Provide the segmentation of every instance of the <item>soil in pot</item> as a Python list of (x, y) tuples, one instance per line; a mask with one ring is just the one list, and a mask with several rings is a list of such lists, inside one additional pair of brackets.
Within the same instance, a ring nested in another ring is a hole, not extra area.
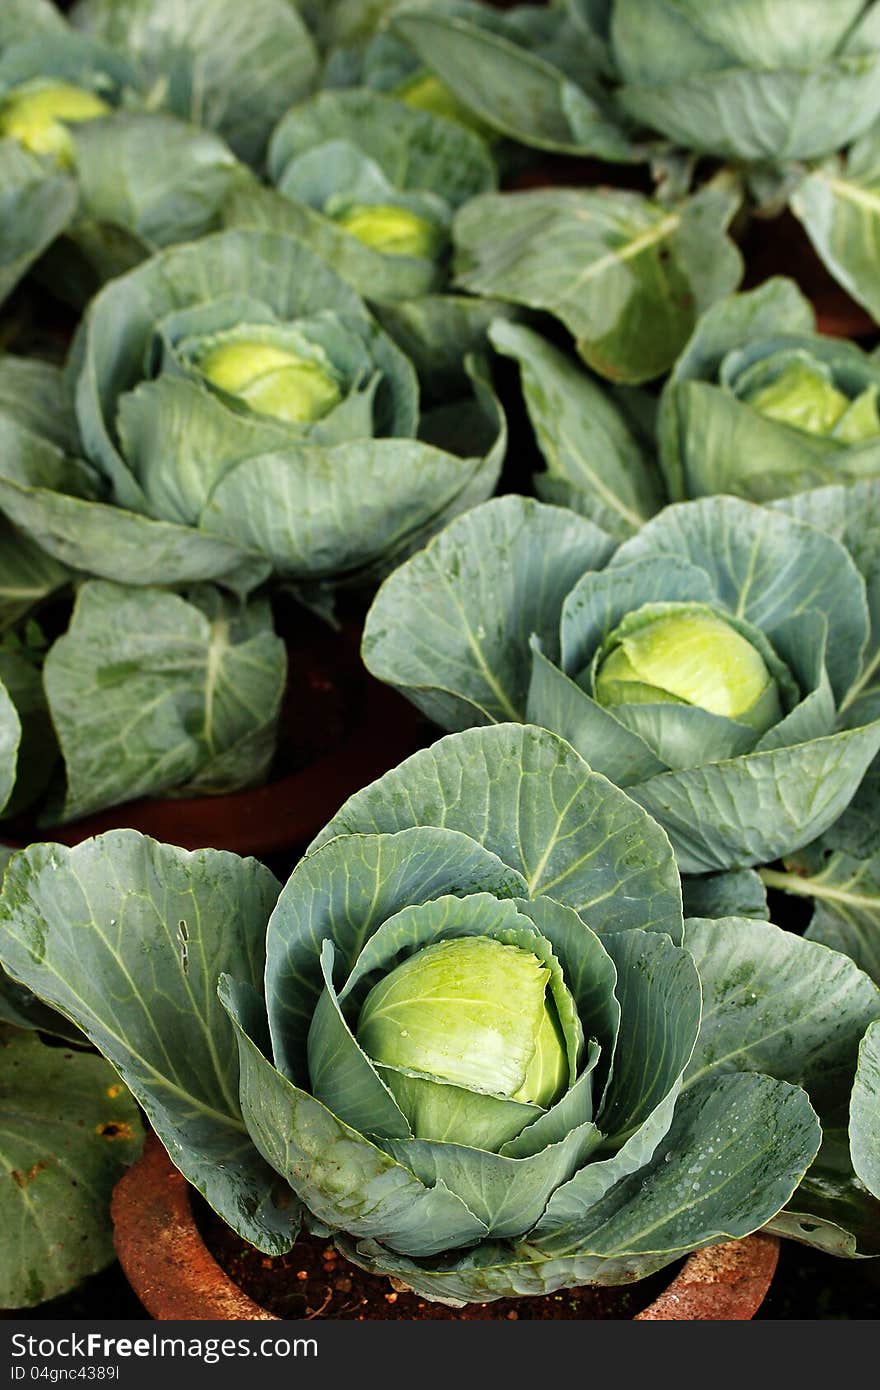
[(267, 1257), (240, 1239), (200, 1198), (192, 1202), (198, 1227), (211, 1254), (230, 1279), (256, 1303), (281, 1319), (390, 1320), (629, 1320), (644, 1309), (670, 1284), (670, 1269), (635, 1284), (613, 1288), (580, 1288), (540, 1297), (509, 1299), (457, 1309), (423, 1299), (414, 1293), (393, 1290), (387, 1279), (361, 1270), (340, 1255), (331, 1242), (303, 1233), (288, 1256)]

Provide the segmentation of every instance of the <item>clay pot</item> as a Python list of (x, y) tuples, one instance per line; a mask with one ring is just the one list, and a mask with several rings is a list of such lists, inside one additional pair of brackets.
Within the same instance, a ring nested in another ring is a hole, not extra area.
[[(114, 1190), (111, 1210), (116, 1250), (123, 1269), (142, 1305), (157, 1320), (275, 1320), (275, 1316), (248, 1297), (227, 1275), (208, 1250), (196, 1223), (187, 1182), (172, 1164), (160, 1142), (150, 1134), (142, 1158), (127, 1171)], [(761, 1234), (705, 1249), (689, 1257), (665, 1289), (648, 1306), (635, 1315), (635, 1320), (751, 1320), (765, 1297), (775, 1271), (779, 1247), (777, 1238)], [(398, 1297), (383, 1280), (369, 1280), (380, 1292), (373, 1297), (390, 1301)], [(431, 1316), (455, 1319), (463, 1316), (456, 1311), (430, 1304)], [(379, 1301), (376, 1317), (389, 1316)], [(588, 1309), (576, 1316), (590, 1318)]]
[(44, 838), (72, 846), (94, 835), (123, 826), (186, 849), (216, 848), (261, 857), (303, 850), (349, 796), (407, 757), (428, 739), (412, 706), (395, 692), (370, 677), (359, 658), (359, 629), (353, 625), (340, 632), (305, 618), (299, 638), (289, 642), (289, 680), (279, 728), (279, 750), (272, 778), (262, 786), (222, 796), (142, 798), (58, 827), (38, 827), (24, 818), (4, 824), (3, 842), (15, 849)]

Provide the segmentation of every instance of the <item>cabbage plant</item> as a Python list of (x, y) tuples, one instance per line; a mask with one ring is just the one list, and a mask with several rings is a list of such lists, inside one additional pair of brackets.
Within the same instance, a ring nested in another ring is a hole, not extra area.
[(631, 537), (666, 502), (724, 493), (766, 503), (815, 488), (874, 479), (880, 471), (880, 360), (854, 343), (817, 333), (813, 308), (792, 281), (779, 276), (752, 290), (721, 299), (702, 314), (658, 397), (601, 383), (568, 352), (525, 323), (490, 323), (487, 335), (495, 350), (518, 365), (522, 395), (546, 469), (534, 478), (541, 499), (570, 507), (593, 520), (616, 539)]
[(682, 873), (699, 874), (766, 863), (816, 840), (846, 810), (880, 745), (880, 723), (874, 701), (880, 636), (873, 555), (880, 484), (818, 491), (816, 506), (832, 503), (847, 524), (833, 536), (808, 519), (723, 496), (669, 506), (618, 547), (596, 524), (563, 509), (515, 497), (498, 499), (457, 520), (384, 582), (366, 619), (362, 653), (371, 672), (399, 688), (434, 721), (451, 730), (517, 718), (540, 724), (566, 737), (592, 767), (629, 791), (669, 832)]
[(37, 813), (44, 824), (59, 824), (141, 796), (172, 792), (194, 796), (235, 791), (264, 781), (272, 760), (287, 669), (286, 645), (275, 634), (270, 607), (264, 598), (244, 605), (206, 584), (179, 595), (157, 588), (124, 586), (94, 579), (79, 585), (66, 628), (56, 637), (32, 617), (11, 627), (0, 640), (0, 818)]
[[(244, 593), (273, 573), (302, 587), (369, 580), (454, 514), (492, 493), (504, 451), (504, 422), (477, 360), (459, 400), (422, 412), (415, 369), (372, 319), (358, 296), (303, 243), (287, 235), (237, 229), (164, 251), (106, 286), (94, 299), (77, 334), (66, 372), (9, 357), (0, 364), (0, 512), (48, 557), (76, 570), (124, 584), (173, 586), (213, 580)], [(40, 384), (47, 406), (37, 413), (14, 388), (23, 377)]]
[(712, 306), (700, 321), (664, 388), (658, 431), (661, 464), (672, 500), (728, 491), (761, 502), (826, 485), (875, 477), (880, 473), (880, 362), (855, 344), (816, 333), (812, 309), (789, 280), (778, 279)]
[(290, 109), (274, 130), (268, 150), (268, 171), (274, 188), (266, 189), (255, 181), (235, 187), (223, 208), (226, 225), (260, 225), (291, 232), (307, 242), (363, 295), (372, 300), (415, 298), (442, 287), (447, 281), (452, 219), (456, 209), (475, 195), (494, 189), (497, 174), (488, 148), (477, 135), (444, 118), (372, 91), (358, 89), (344, 92), (326, 91)]
[(0, 196), (5, 212), (0, 233), (0, 291), (5, 295), (36, 260), (51, 248), (39, 270), (58, 292), (75, 303), (82, 303), (103, 281), (141, 261), (159, 247), (196, 236), (219, 224), (219, 205), (244, 172), (229, 147), (215, 133), (198, 128), (166, 111), (152, 109), (142, 73), (120, 52), (74, 33), (63, 32), (13, 45), (0, 55)]
[(132, 0), (76, 4), (68, 21), (41, 0), (17, 0), (0, 29), (0, 205), (0, 296), (8, 293), (28, 267), (60, 237), (40, 272), (61, 295), (81, 305), (103, 281), (130, 268), (162, 246), (191, 239), (220, 225), (220, 204), (247, 172), (238, 161), (262, 165), (270, 131), (283, 112), (314, 85), (319, 60), (309, 31), (288, 0), (256, 0), (245, 15), (238, 4), (223, 0), (208, 9), (192, 0)]
[(467, 109), (496, 131), (538, 149), (593, 156), (613, 162), (655, 161), (655, 168), (674, 184), (688, 183), (698, 161), (727, 162), (732, 181), (744, 183), (753, 200), (772, 212), (790, 204), (832, 275), (876, 317), (880, 317), (880, 297), (877, 253), (880, 176), (880, 6), (873, 0), (733, 0), (717, 5), (702, 0), (559, 0), (552, 8), (558, 35), (536, 51), (517, 19), (518, 10), (502, 15), (486, 4), (440, 0), (435, 5), (399, 9), (389, 18), (392, 30)]
[[(432, 1298), (457, 1303), (636, 1280), (692, 1250), (775, 1223), (813, 1244), (834, 1241), (849, 1254), (877, 1251), (876, 1042), (880, 992), (848, 958), (761, 921), (682, 919), (679, 882), (669, 841), (650, 817), (554, 734), (530, 726), (505, 725), (455, 734), (424, 750), (351, 799), (316, 840), (283, 889), (259, 863), (212, 850), (193, 855), (124, 830), (73, 848), (35, 844), (10, 861), (0, 901), (0, 959), (11, 976), (79, 1025), (126, 1079), (178, 1167), (238, 1232), (268, 1254), (290, 1249), (300, 1223), (333, 1240), (350, 1259)], [(823, 1136), (841, 1167), (818, 1152)]]

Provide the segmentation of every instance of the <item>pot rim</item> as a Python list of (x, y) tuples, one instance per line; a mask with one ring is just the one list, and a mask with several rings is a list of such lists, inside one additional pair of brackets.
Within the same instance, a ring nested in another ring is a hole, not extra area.
[[(228, 1276), (208, 1250), (196, 1225), (187, 1181), (174, 1166), (159, 1139), (151, 1131), (140, 1159), (127, 1170), (114, 1189), (111, 1207), (116, 1252), (124, 1272), (141, 1303), (155, 1320), (280, 1320), (248, 1297)], [(777, 1263), (780, 1243), (775, 1236), (760, 1233), (700, 1250), (689, 1257), (665, 1290), (632, 1320), (750, 1320), (759, 1308), (769, 1288)]]

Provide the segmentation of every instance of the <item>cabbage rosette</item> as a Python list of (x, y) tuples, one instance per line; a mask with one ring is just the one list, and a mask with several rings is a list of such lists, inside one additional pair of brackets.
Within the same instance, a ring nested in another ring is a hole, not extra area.
[[(877, 257), (880, 179), (880, 5), (874, 0), (730, 0), (724, 4), (693, 0), (565, 0), (544, 16), (540, 43), (529, 34), (528, 7), (501, 14), (486, 5), (439, 0), (435, 4), (397, 8), (390, 17), (390, 30), (471, 115), (493, 130), (529, 146), (618, 162), (653, 161), (656, 174), (675, 191), (689, 184), (701, 158), (730, 163), (720, 182), (743, 188), (771, 214), (789, 205), (835, 279), (876, 318), (880, 318)], [(616, 217), (615, 200), (608, 196), (608, 217)]]
[[(847, 808), (880, 745), (880, 728), (873, 698), (878, 666), (877, 594), (873, 559), (880, 496), (876, 482), (818, 490), (814, 509), (792, 499), (794, 515), (723, 496), (668, 506), (619, 547), (586, 517), (516, 497), (498, 499), (459, 519), (384, 582), (367, 617), (363, 656), (372, 673), (399, 688), (434, 721), (450, 729), (517, 718), (550, 728), (567, 738), (593, 768), (628, 790), (669, 832), (682, 873), (699, 874), (760, 864), (792, 852), (821, 835)], [(836, 535), (820, 528), (823, 510), (834, 514)], [(509, 572), (509, 554), (517, 554), (516, 575)]]
[[(211, 580), (246, 591), (272, 572), (300, 585), (366, 581), (456, 513), (492, 492), (504, 450), (504, 420), (476, 361), (471, 364), (470, 396), (449, 407), (421, 412), (415, 369), (369, 315), (355, 292), (298, 240), (279, 234), (242, 230), (222, 233), (162, 253), (107, 286), (93, 301), (78, 333), (65, 376), (9, 357), (0, 364), (0, 429), (4, 444), (0, 478), (0, 509), (21, 532), (57, 562), (126, 584), (177, 584)], [(40, 419), (14, 392), (14, 378), (38, 375), (51, 409)]]
[(270, 605), (264, 597), (244, 603), (206, 584), (177, 594), (158, 588), (119, 585), (92, 579), (78, 585), (66, 629), (56, 636), (43, 631), (36, 616), (11, 624), (0, 640), (0, 820), (26, 812), (41, 824), (57, 825), (142, 796), (168, 794), (199, 796), (231, 792), (263, 782), (271, 765), (287, 671), (286, 644), (275, 633)]
[(129, 269), (161, 247), (201, 235), (219, 225), (219, 205), (244, 172), (224, 140), (150, 104), (142, 71), (119, 51), (66, 29), (58, 33), (13, 45), (0, 56), (0, 196), (7, 208), (0, 238), (0, 293), (8, 293), (23, 273), (46, 251), (51, 251), (39, 269), (56, 292), (79, 305), (106, 280)]
[(372, 300), (412, 299), (442, 287), (447, 281), (452, 218), (459, 205), (495, 187), (497, 175), (488, 147), (476, 134), (447, 119), (376, 92), (360, 90), (326, 91), (294, 107), (277, 125), (268, 148), (268, 170), (274, 189), (242, 182), (225, 202), (225, 225), (256, 225), (289, 232), (303, 239), (362, 294)]
[(639, 157), (626, 135), (648, 130), (682, 148), (727, 159), (759, 162), (815, 159), (841, 148), (866, 132), (880, 114), (880, 10), (875, 0), (842, 0), (835, 5), (819, 0), (729, 0), (724, 6), (697, 0), (613, 0), (599, 5), (577, 0), (558, 6), (555, 43), (547, 31), (537, 54), (518, 15), (499, 16), (483, 5), (442, 0), (436, 4), (399, 10), (391, 15), (391, 28), (467, 107), (497, 130), (534, 146), (616, 159)]
[(812, 308), (790, 280), (775, 279), (752, 291), (717, 302), (703, 315), (664, 388), (658, 427), (661, 462), (671, 499), (730, 492), (760, 502), (827, 485), (875, 477), (880, 473), (880, 362), (853, 343), (817, 334)]
[[(807, 1223), (804, 1187), (822, 1136), (818, 1120), (852, 1092), (857, 1113), (847, 1171), (871, 1176), (872, 1145), (862, 1120), (876, 1077), (858, 1062), (859, 1048), (880, 1013), (880, 991), (844, 956), (746, 918), (682, 922), (679, 882), (669, 841), (649, 816), (554, 734), (530, 726), (504, 725), (443, 738), (353, 797), (319, 836), (282, 890), (262, 865), (212, 850), (192, 855), (123, 830), (77, 846), (35, 845), (10, 862), (0, 902), (0, 959), (11, 976), (78, 1023), (125, 1077), (176, 1164), (235, 1229), (267, 1253), (290, 1249), (300, 1221), (334, 1240), (351, 1259), (431, 1297), (456, 1304), (596, 1283), (630, 1282), (701, 1246), (744, 1235), (776, 1219)], [(812, 1225), (822, 1239), (835, 1218), (854, 1220), (842, 1186)], [(856, 1206), (866, 1231), (877, 1202), (866, 1187)], [(746, 1019), (740, 1006), (744, 979), (753, 1004)], [(850, 1253), (871, 1243), (860, 1231)]]

